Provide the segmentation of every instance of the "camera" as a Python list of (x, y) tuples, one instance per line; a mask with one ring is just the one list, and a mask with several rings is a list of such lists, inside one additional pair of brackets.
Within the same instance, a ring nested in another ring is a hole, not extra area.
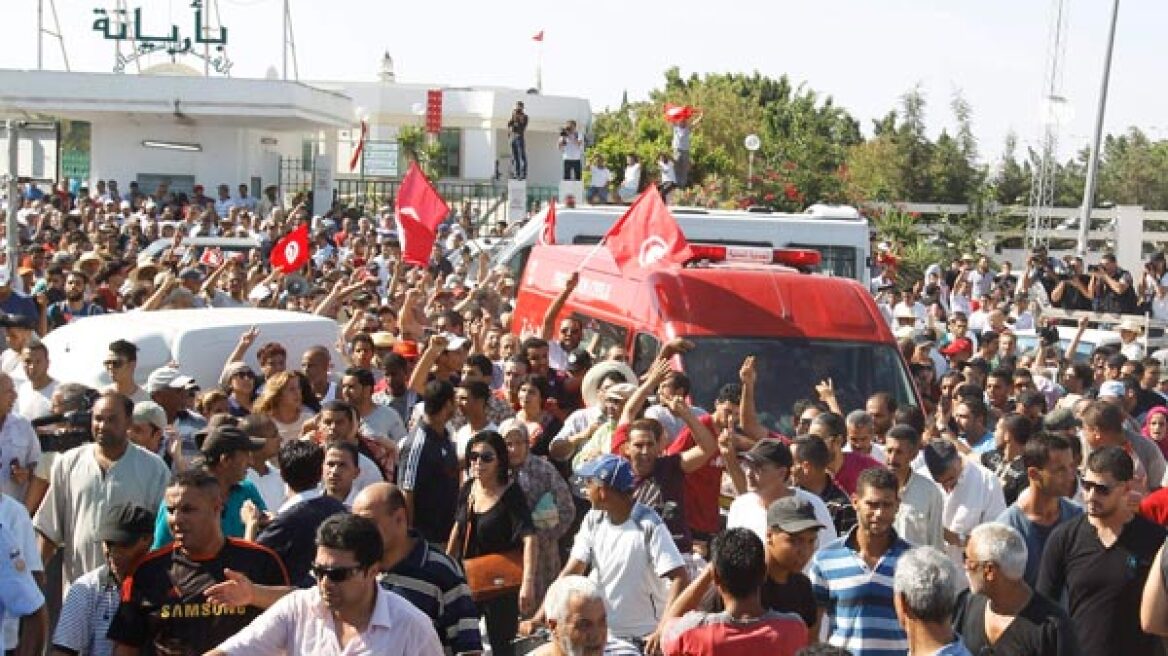
[(94, 441), (91, 429), (92, 411), (90, 407), (61, 414), (52, 414), (36, 419), (31, 422), (40, 439), (42, 452), (52, 452), (61, 453), (86, 443)]
[(560, 137), (563, 138), (567, 138), (569, 133), (567, 129), (565, 128), (561, 128), (560, 133)]

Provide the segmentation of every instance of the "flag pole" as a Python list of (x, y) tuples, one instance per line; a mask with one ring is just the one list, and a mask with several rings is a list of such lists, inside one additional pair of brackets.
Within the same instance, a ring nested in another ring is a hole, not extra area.
[(543, 30), (541, 29), (537, 43), (536, 79), (536, 91), (542, 94), (542, 56), (544, 36)]
[(608, 236), (606, 235), (590, 250), (586, 256), (577, 267), (576, 272), (582, 271), (584, 267), (599, 250), (604, 247)]

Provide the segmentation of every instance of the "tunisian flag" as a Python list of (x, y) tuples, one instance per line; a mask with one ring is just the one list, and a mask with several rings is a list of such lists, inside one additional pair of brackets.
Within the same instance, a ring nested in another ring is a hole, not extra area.
[(544, 220), (544, 224), (538, 240), (539, 245), (556, 245), (555, 237), (556, 219), (556, 199), (552, 198), (548, 210)]
[(306, 223), (301, 223), (297, 228), (277, 242), (272, 249), (270, 256), (270, 262), (274, 268), (278, 269), (286, 274), (290, 274), (301, 268), (307, 261), (309, 256), (308, 233), (308, 227)]
[(695, 108), (689, 105), (675, 105), (667, 102), (664, 106), (664, 111), (665, 119), (671, 123), (680, 123), (692, 117), (696, 111)]
[(692, 258), (693, 254), (676, 220), (668, 210), (655, 186), (651, 186), (634, 200), (628, 211), (613, 225), (605, 236), (603, 242), (611, 252), (616, 263), (624, 274), (657, 270), (680, 264)]
[(350, 171), (354, 171), (360, 159), (368, 134), (368, 124), (366, 120), (361, 120), (360, 125), (360, 134), (358, 143), (352, 154), (349, 164)]
[(541, 30), (532, 37), (533, 41), (540, 42), (544, 41), (544, 30)]
[(416, 162), (412, 161), (399, 190), (396, 200), (396, 218), (404, 263), (424, 267), (428, 265), (436, 235), (437, 227), (445, 220), (449, 213), (449, 208), (420, 169)]

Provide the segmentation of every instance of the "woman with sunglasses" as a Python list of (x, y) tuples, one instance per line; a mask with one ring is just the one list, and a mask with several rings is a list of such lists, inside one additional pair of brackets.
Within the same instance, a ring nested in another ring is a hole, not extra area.
[(507, 446), (502, 436), (496, 431), (482, 431), (471, 437), (465, 455), (469, 475), (461, 490), (453, 527), (446, 551), (461, 561), (490, 554), (500, 554), (522, 550), (523, 574), (520, 590), (477, 602), (485, 621), (492, 652), (501, 656), (511, 656), (513, 651), (511, 643), (517, 633), (520, 614), (529, 616), (537, 610), (534, 578), (537, 567), (538, 547), (535, 528), (526, 497), (521, 487), (511, 480)]
[(249, 365), (243, 362), (237, 362), (230, 365), (225, 373), (222, 388), (227, 397), (228, 411), (232, 416), (243, 417), (252, 413), (256, 397), (256, 375)]

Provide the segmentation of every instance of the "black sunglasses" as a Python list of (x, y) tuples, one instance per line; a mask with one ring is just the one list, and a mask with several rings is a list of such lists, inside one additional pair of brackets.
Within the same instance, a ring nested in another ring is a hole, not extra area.
[(329, 567), (316, 564), (312, 564), (310, 570), (315, 579), (319, 581), (327, 577), (332, 581), (336, 583), (341, 583), (346, 581), (354, 574), (364, 569), (359, 565), (344, 567)]
[(493, 463), (497, 458), (494, 453), (486, 452), (481, 452), (471, 451), (467, 456), (468, 462), (474, 462), (480, 460), (485, 464)]
[(1106, 496), (1110, 495), (1114, 488), (1106, 484), (1102, 484), (1087, 480), (1083, 480), (1080, 482), (1085, 492), (1094, 492), (1102, 496)]

